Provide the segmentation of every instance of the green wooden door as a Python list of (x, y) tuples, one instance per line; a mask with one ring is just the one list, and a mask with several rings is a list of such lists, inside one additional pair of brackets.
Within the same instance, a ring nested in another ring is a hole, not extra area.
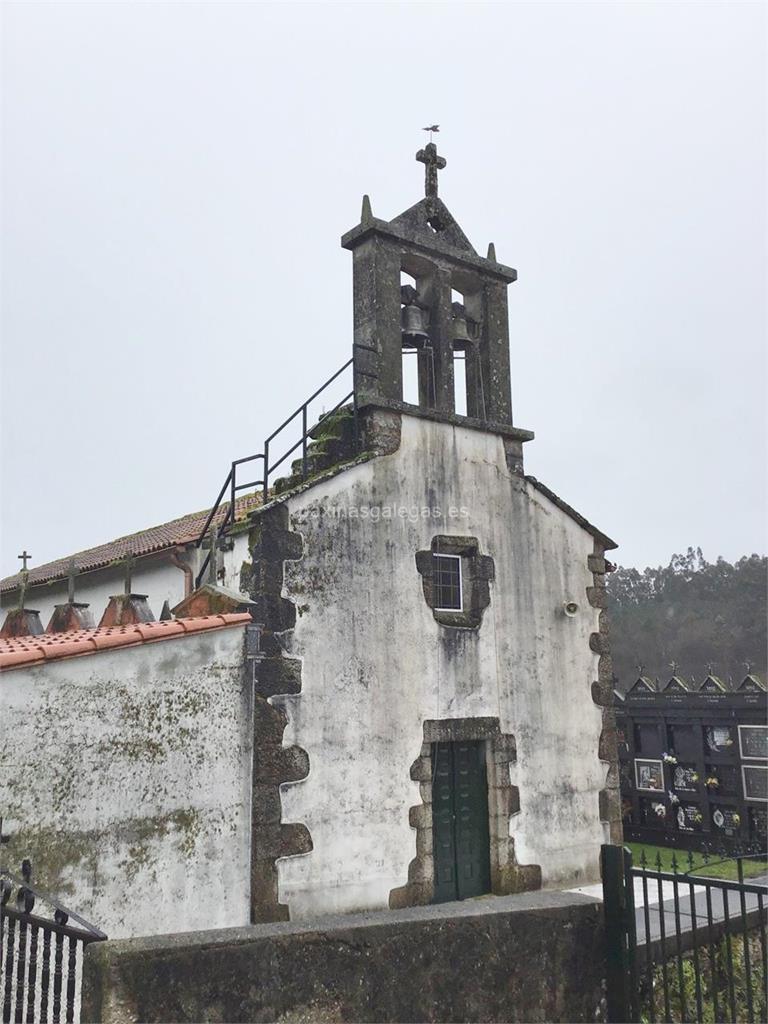
[(434, 902), (443, 902), (476, 896), (490, 891), (490, 859), (487, 781), (484, 743), (479, 741), (433, 744), (433, 841), (435, 881)]

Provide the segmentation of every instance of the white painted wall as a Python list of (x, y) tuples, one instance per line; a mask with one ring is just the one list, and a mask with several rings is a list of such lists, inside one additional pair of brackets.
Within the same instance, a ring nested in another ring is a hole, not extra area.
[(245, 562), (251, 565), (251, 557), (248, 544), (248, 533), (239, 533), (229, 538), (232, 545), (231, 550), (226, 550), (219, 553), (217, 565), (224, 573), (223, 578), (219, 578), (219, 583), (239, 592), (241, 571)]
[[(160, 617), (163, 605), (167, 599), (171, 609), (184, 598), (185, 577), (183, 572), (171, 562), (167, 551), (137, 560), (133, 569), (132, 588), (134, 592), (148, 595), (148, 603), (156, 618)], [(76, 601), (88, 603), (97, 625), (112, 595), (123, 593), (124, 587), (124, 570), (122, 566), (111, 566), (78, 575), (76, 582)], [(30, 587), (25, 603), (27, 607), (39, 610), (43, 629), (47, 628), (55, 605), (67, 602), (67, 580)], [(249, 558), (247, 534), (240, 534), (232, 538), (233, 550), (220, 553), (218, 564), (224, 571), (224, 578), (218, 582), (238, 590), (242, 563)], [(207, 552), (190, 547), (183, 557), (192, 568), (195, 577)], [(17, 595), (5, 593), (2, 597), (2, 608), (6, 610), (16, 605)]]
[[(166, 556), (137, 561), (132, 575), (132, 588), (134, 592), (148, 595), (148, 602), (156, 618), (159, 618), (164, 601), (169, 600), (171, 607), (183, 599), (184, 593), (184, 575), (181, 570), (172, 565)], [(77, 577), (75, 600), (87, 603), (97, 625), (112, 595), (124, 593), (124, 570), (120, 567), (108, 567), (104, 569), (81, 574)], [(27, 594), (26, 607), (39, 610), (43, 629), (47, 628), (55, 606), (68, 601), (67, 580), (30, 587)], [(16, 605), (16, 595), (3, 594), (2, 605), (4, 609)]]
[[(585, 884), (597, 880), (599, 847), (607, 832), (599, 819), (598, 798), (608, 767), (597, 758), (602, 712), (592, 702), (590, 688), (597, 675), (597, 656), (589, 650), (589, 634), (597, 630), (597, 611), (587, 603), (586, 589), (593, 582), (586, 561), (593, 548), (593, 537), (523, 480), (508, 472), (500, 437), (404, 416), (400, 451), (355, 467), (288, 500), (292, 525), (305, 539), (303, 560), (286, 564), (285, 595), (301, 606), (295, 629), (288, 637), (290, 654), (303, 658), (303, 683), (300, 695), (273, 698), (287, 708), (289, 724), (283, 742), (303, 746), (311, 759), (308, 779), (282, 787), (283, 821), (306, 823), (315, 845), (312, 853), (279, 861), (280, 896), (294, 919), (322, 912), (387, 907), (390, 890), (407, 882), (407, 866), (415, 854), (415, 832), (408, 824), (408, 807), (420, 803), (418, 785), (410, 780), (409, 768), (421, 749), (424, 719), (498, 715), (502, 731), (516, 735), (518, 755), (511, 781), (520, 787), (521, 810), (510, 823), (519, 862), (541, 864), (545, 886)], [(437, 533), (477, 536), (481, 552), (495, 558), (496, 579), (479, 632), (439, 627), (425, 601), (414, 557)], [(382, 519), (334, 517), (331, 510), (393, 505), (420, 512), (409, 518)], [(421, 508), (466, 509), (467, 514), (454, 519), (421, 518)], [(577, 601), (579, 613), (569, 620), (560, 611), (564, 600)]]
[(250, 795), (252, 756), (251, 697), (243, 673), (243, 626), (239, 626), (3, 672), (0, 759), (0, 808), (11, 842), (3, 848), (3, 861), (13, 868), (26, 856), (31, 857), (36, 883), (114, 938), (248, 924), (249, 919)]

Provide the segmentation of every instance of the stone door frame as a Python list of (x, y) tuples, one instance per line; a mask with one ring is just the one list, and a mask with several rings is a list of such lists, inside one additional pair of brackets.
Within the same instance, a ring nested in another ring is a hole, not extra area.
[(432, 797), (432, 744), (481, 740), (486, 742), (486, 766), (488, 786), (491, 886), (491, 893), (501, 895), (541, 888), (541, 868), (537, 865), (519, 865), (515, 856), (514, 840), (509, 833), (509, 817), (520, 810), (519, 789), (511, 784), (509, 766), (517, 758), (515, 737), (511, 734), (501, 732), (498, 717), (425, 720), (423, 724), (423, 740), (420, 753), (410, 768), (410, 778), (419, 783), (421, 803), (409, 808), (409, 823), (416, 831), (416, 855), (409, 865), (407, 884), (390, 891), (389, 903), (391, 908), (429, 904), (434, 898), (433, 816)]

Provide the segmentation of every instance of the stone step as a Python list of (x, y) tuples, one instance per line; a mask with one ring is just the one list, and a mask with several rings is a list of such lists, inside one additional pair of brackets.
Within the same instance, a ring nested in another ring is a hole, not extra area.
[(333, 437), (346, 440), (354, 434), (354, 418), (351, 406), (343, 406), (341, 409), (318, 421), (308, 432), (310, 437), (317, 440), (322, 438)]
[[(306, 480), (335, 465), (354, 457), (357, 451), (355, 424), (351, 406), (347, 406), (323, 420), (319, 421), (308, 433), (308, 437), (312, 439), (307, 446), (307, 467)], [(291, 462), (291, 475), (279, 478), (273, 484), (274, 493), (279, 494), (298, 486), (302, 481), (303, 459), (300, 455)]]

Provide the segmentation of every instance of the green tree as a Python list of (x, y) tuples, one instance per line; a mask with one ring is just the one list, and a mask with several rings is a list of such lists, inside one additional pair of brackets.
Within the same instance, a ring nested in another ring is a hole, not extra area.
[(682, 677), (700, 682), (710, 669), (725, 681), (741, 682), (748, 662), (753, 672), (765, 679), (768, 638), (768, 618), (766, 578), (768, 559), (757, 555), (743, 556), (734, 565), (719, 557), (715, 563), (707, 562), (700, 548), (689, 548), (686, 553), (673, 555), (667, 567), (637, 569), (620, 567), (608, 577), (611, 621), (611, 641), (614, 671), (619, 689), (626, 690), (637, 677), (639, 663), (644, 666), (644, 674), (665, 682), (671, 674), (670, 663), (675, 662)]

